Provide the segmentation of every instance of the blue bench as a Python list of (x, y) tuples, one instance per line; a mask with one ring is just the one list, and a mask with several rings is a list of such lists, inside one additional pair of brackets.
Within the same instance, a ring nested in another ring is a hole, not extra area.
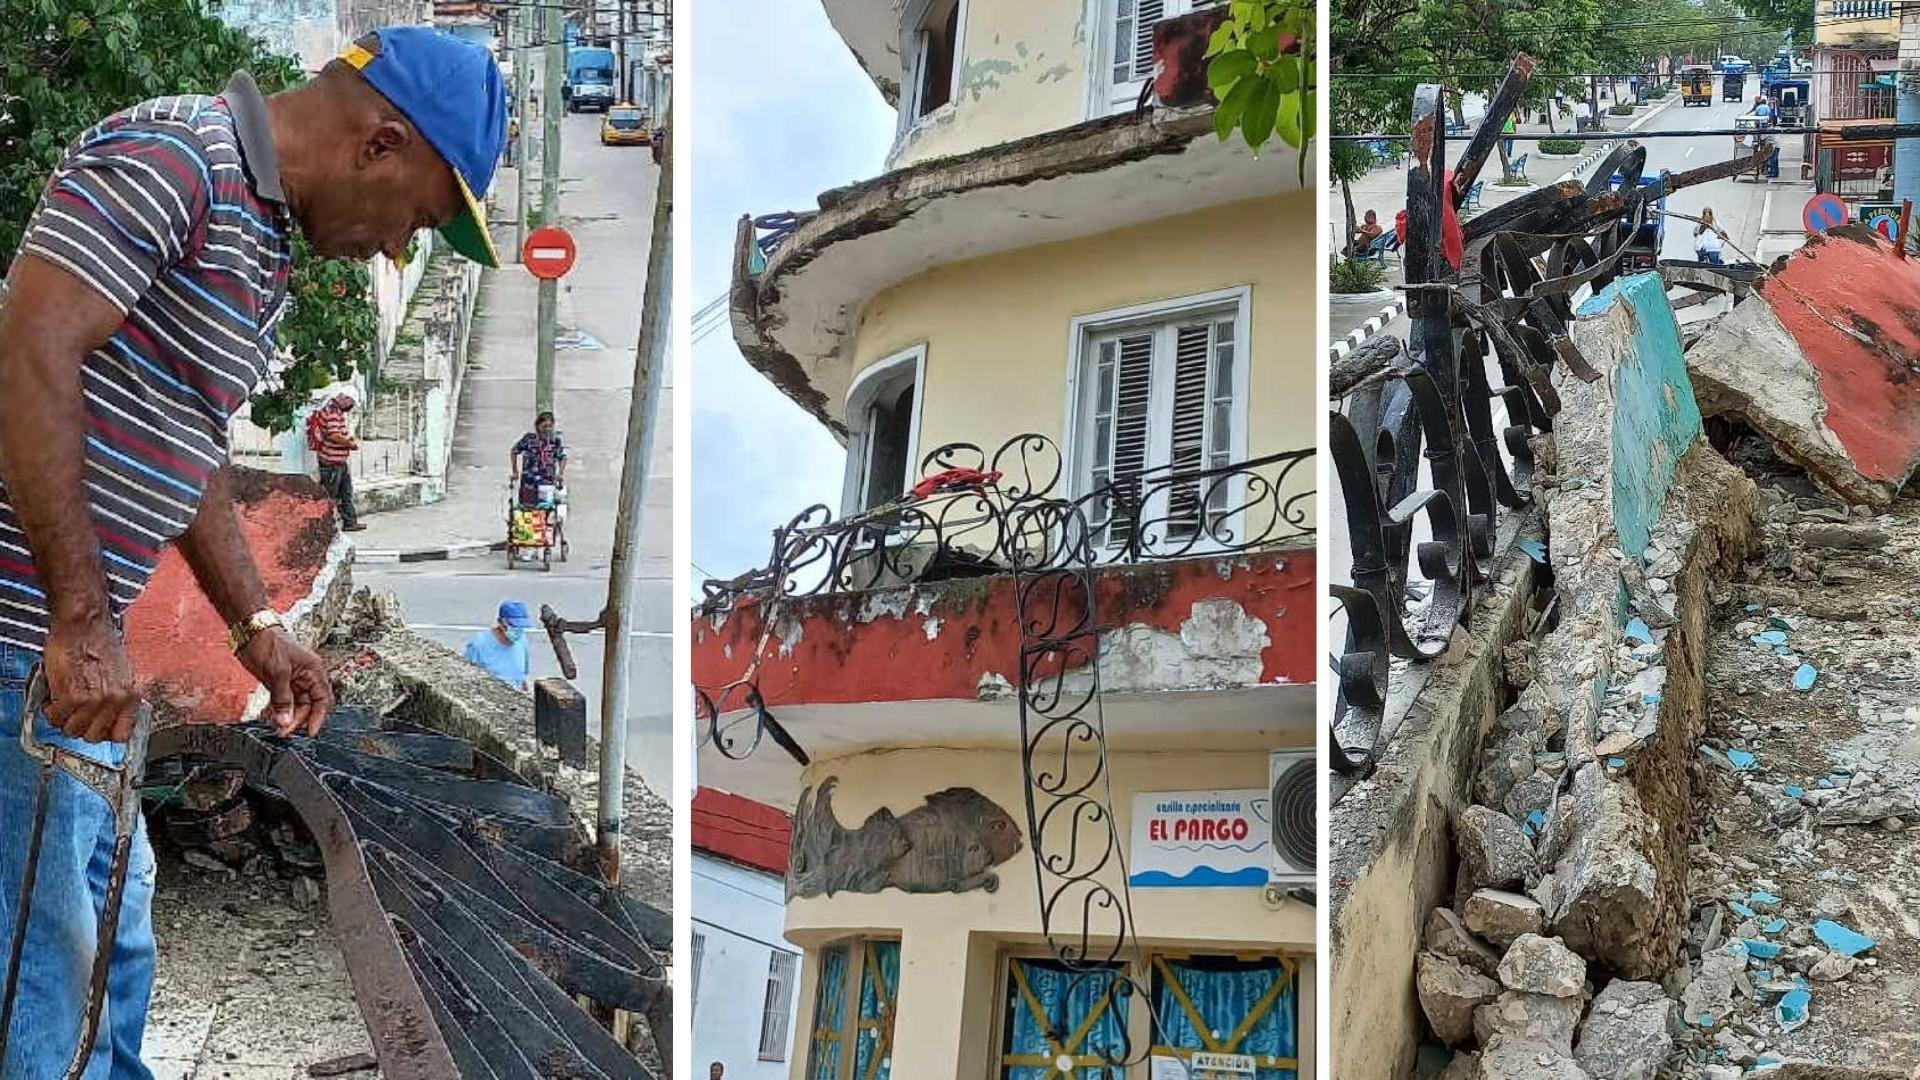
[(1400, 246), (1396, 230), (1389, 230), (1376, 237), (1358, 257), (1375, 261), (1385, 266), (1387, 254), (1400, 250)]
[(1529, 155), (1524, 153), (1510, 159), (1509, 175), (1524, 178)]
[(1478, 209), (1481, 204), (1481, 200), (1484, 184), (1484, 180), (1473, 184), (1470, 188), (1462, 207), (1464, 209)]

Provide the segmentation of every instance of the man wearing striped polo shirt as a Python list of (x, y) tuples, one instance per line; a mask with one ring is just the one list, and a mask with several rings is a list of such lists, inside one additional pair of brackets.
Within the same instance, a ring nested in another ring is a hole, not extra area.
[[(131, 730), (137, 692), (118, 626), (169, 542), (178, 546), (212, 604), (231, 623), (236, 659), (270, 691), (269, 721), (282, 733), (317, 733), (333, 698), (325, 666), (281, 627), (238, 527), (227, 466), (227, 422), (267, 373), (277, 320), (286, 306), (291, 230), (297, 225), (323, 256), (400, 258), (416, 230), (438, 226), (456, 251), (497, 266), (479, 204), (505, 141), (505, 96), (498, 68), (482, 49), (428, 30), (406, 27), (366, 37), (305, 86), (267, 100), (244, 72), (217, 95), (152, 100), (107, 119), (79, 137), (49, 181), (12, 268), (0, 330), (0, 398), (10, 406), (0, 426), (0, 955), (11, 943), (38, 767), (19, 749), (19, 724), (34, 721), (38, 737), (117, 764)], [(74, 1053), (114, 830), (103, 802), (63, 775), (49, 807), (4, 1080), (60, 1077)], [(139, 1054), (153, 970), (151, 850), (139, 834), (112, 952), (105, 1013), (85, 1074), (86, 1080), (147, 1080)], [(44, 718), (22, 719), (25, 683), (34, 664), (43, 662), (52, 697)]]

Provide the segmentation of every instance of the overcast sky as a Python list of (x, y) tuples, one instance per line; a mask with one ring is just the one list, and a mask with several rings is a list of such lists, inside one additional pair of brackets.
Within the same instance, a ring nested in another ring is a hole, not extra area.
[[(741, 215), (813, 209), (820, 191), (880, 174), (894, 128), (893, 113), (832, 28), (818, 0), (735, 0), (723, 5), (691, 6), (693, 29), (693, 280), (690, 302), (695, 315), (728, 289), (736, 221)], [(743, 360), (724, 321), (694, 344), (692, 358), (692, 553), (695, 589), (705, 575), (727, 578), (762, 564), (770, 551), (770, 531), (816, 501), (838, 508), (845, 455), (835, 439)]]

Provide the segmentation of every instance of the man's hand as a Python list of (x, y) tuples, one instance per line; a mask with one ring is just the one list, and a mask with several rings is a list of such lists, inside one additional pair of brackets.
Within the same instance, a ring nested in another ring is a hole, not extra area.
[(131, 666), (117, 631), (105, 616), (70, 622), (56, 618), (46, 639), (43, 664), (50, 698), (46, 710), (49, 722), (69, 736), (96, 743), (109, 741), (125, 743), (131, 736), (138, 702)]
[(270, 627), (256, 634), (237, 655), (238, 661), (268, 689), (271, 698), (266, 719), (280, 735), (287, 736), (299, 731), (310, 737), (318, 735), (333, 704), (333, 694), (326, 667), (318, 656), (279, 627)]

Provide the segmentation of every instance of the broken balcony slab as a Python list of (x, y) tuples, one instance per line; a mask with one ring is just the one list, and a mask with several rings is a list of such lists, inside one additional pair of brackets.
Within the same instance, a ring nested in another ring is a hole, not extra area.
[(1912, 392), (1913, 373), (1920, 362), (1920, 326), (1913, 317), (1920, 308), (1920, 260), (1898, 257), (1893, 245), (1863, 225), (1846, 225), (1815, 236), (1756, 281), (1753, 295), (1705, 329), (1686, 357), (1703, 413), (1737, 419), (1766, 438), (1780, 455), (1804, 467), (1820, 485), (1851, 503), (1886, 508), (1920, 464), (1920, 396)]

